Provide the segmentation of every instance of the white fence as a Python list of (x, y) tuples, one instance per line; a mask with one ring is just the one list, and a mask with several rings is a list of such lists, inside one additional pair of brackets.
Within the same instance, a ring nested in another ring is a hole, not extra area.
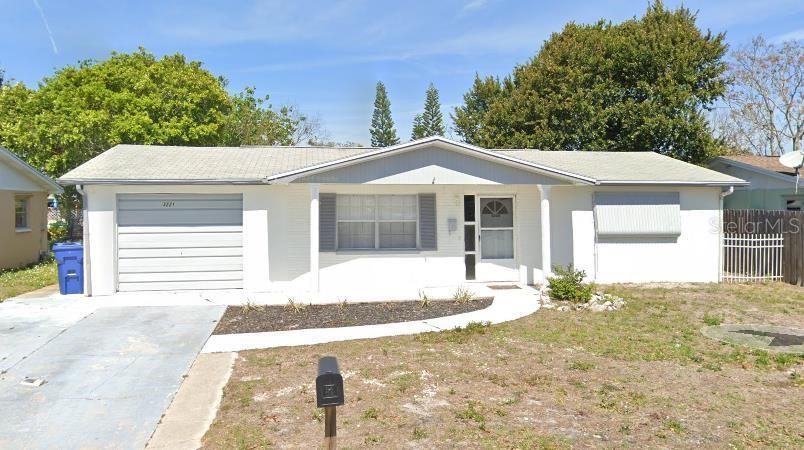
[(724, 234), (723, 243), (723, 257), (721, 271), (721, 280), (725, 282), (757, 282), (783, 279), (783, 253), (784, 241), (782, 233), (777, 234)]

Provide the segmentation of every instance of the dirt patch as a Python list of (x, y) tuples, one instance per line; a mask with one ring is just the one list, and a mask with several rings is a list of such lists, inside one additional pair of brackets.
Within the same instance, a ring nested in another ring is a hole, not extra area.
[(444, 300), (434, 300), (424, 304), (420, 301), (348, 303), (321, 305), (307, 305), (297, 304), (261, 306), (229, 306), (213, 334), (225, 334), (280, 331), (313, 328), (329, 328), (402, 322), (429, 319), (474, 311), (486, 308), (491, 304), (493, 299), (489, 297), (460, 302)]

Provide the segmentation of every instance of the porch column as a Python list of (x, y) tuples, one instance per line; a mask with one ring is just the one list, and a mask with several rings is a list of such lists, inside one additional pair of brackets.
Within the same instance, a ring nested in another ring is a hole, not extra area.
[(550, 206), (550, 196), (551, 186), (547, 185), (538, 185), (540, 194), (541, 242), (541, 257), (543, 274), (545, 281), (552, 273), (551, 250)]
[(310, 194), (311, 196), (310, 205), (310, 278), (311, 282), (310, 289), (313, 294), (319, 293), (319, 202), (320, 184), (310, 184)]

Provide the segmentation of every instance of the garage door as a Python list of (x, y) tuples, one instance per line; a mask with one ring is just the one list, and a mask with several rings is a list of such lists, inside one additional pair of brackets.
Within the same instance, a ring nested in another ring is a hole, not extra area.
[(118, 196), (118, 290), (123, 291), (242, 288), (242, 195), (158, 194), (126, 194)]

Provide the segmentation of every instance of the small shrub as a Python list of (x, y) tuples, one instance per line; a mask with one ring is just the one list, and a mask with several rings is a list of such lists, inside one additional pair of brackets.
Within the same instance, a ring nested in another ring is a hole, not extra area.
[(426, 431), (420, 428), (416, 427), (414, 427), (413, 432), (413, 438), (414, 440), (418, 440), (423, 439), (427, 437), (427, 435)]
[(339, 310), (345, 310), (348, 305), (348, 299), (346, 298), (342, 298), (344, 299), (339, 300), (338, 305)]
[(61, 220), (52, 223), (48, 225), (48, 239), (51, 244), (61, 242), (67, 239), (68, 233), (68, 225), (66, 221)]
[(548, 278), (548, 286), (550, 290), (550, 296), (556, 300), (570, 301), (576, 303), (587, 303), (591, 298), (594, 291), (594, 283), (584, 283), (583, 281), (586, 277), (585, 271), (581, 270), (575, 270), (572, 263), (565, 268), (557, 265), (553, 268), (555, 276)]
[(300, 313), (306, 309), (306, 305), (296, 301), (294, 297), (289, 297), (287, 303), (284, 308), (287, 311), (291, 311), (295, 313)]
[(254, 303), (251, 299), (247, 299), (245, 303), (242, 306), (242, 312), (245, 313), (249, 313), (255, 311), (260, 311), (264, 309), (264, 307), (265, 306)]
[(474, 299), (474, 294), (466, 288), (462, 286), (460, 286), (453, 295), (453, 300), (457, 303), (463, 304), (468, 302)]
[(420, 302), (420, 306), (423, 308), (429, 307), (431, 302), (431, 301), (422, 288), (418, 291)]

